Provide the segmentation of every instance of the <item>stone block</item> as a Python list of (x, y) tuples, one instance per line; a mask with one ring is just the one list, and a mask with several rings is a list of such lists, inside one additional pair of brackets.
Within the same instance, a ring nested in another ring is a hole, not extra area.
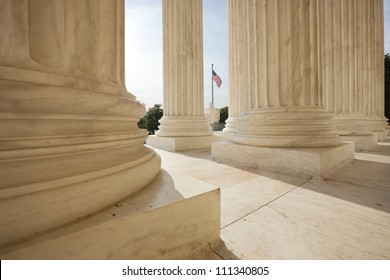
[(388, 136), (387, 133), (387, 131), (385, 130), (381, 131), (376, 131), (372, 132), (377, 136), (377, 141), (380, 142), (386, 140)]
[(356, 135), (340, 136), (343, 142), (344, 141), (350, 142), (354, 142), (355, 146), (355, 151), (369, 150), (370, 149), (376, 146), (377, 142), (377, 138), (376, 134), (372, 134), (374, 135)]
[(212, 140), (212, 136), (205, 136), (183, 137), (161, 137), (152, 135), (147, 138), (146, 144), (150, 145), (150, 146), (168, 151), (174, 152), (191, 150), (198, 149), (210, 148)]
[[(189, 177), (184, 178), (162, 171), (151, 184), (135, 195), (128, 198), (97, 214), (49, 232), (15, 243), (0, 248), (0, 259), (6, 259), (147, 259), (178, 259), (219, 238), (220, 230), (220, 190), (211, 185)], [(189, 187), (192, 191), (186, 191)]]
[(217, 142), (224, 141), (225, 137), (224, 133), (219, 131), (217, 132), (213, 132), (212, 137), (212, 142)]
[(354, 155), (354, 143), (344, 143), (339, 146), (323, 148), (286, 148), (256, 147), (252, 146), (235, 144), (230, 142), (216, 142), (212, 144), (212, 156), (217, 160), (239, 163), (251, 166), (257, 166), (267, 171), (296, 175), (309, 175), (315, 177), (324, 177), (331, 172), (353, 161)]

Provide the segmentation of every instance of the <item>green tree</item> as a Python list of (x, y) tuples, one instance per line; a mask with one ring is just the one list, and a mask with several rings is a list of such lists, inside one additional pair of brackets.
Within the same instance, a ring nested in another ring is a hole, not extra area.
[(228, 106), (226, 106), (220, 109), (220, 118), (219, 123), (225, 123), (228, 118)]
[(390, 118), (390, 56), (389, 54), (385, 54), (384, 58), (384, 62), (385, 70), (384, 68), (385, 74), (385, 115), (389, 120)]
[(139, 120), (138, 124), (137, 124), (139, 128), (144, 129), (146, 129), (146, 118), (145, 116), (143, 117)]
[(158, 130), (158, 126), (160, 125), (159, 121), (162, 117), (163, 116), (163, 112), (162, 105), (160, 104), (155, 104), (154, 107), (148, 109), (148, 110), (145, 116), (138, 121), (138, 126), (139, 128), (148, 130), (149, 134), (150, 135), (154, 135), (156, 130)]

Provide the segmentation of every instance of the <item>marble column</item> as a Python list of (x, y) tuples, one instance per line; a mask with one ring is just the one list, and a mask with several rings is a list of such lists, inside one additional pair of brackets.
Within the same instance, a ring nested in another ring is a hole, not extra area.
[(379, 142), (387, 138), (387, 120), (384, 116), (384, 56), (384, 20), (383, 0), (367, 1), (362, 2), (363, 14), (363, 50), (365, 53), (366, 57), (363, 64), (364, 82), (363, 88), (366, 96), (365, 103), (365, 111), (370, 128), (377, 136)]
[(320, 24), (321, 20), (321, 6), (318, 1), (300, 0), (289, 1), (249, 0), (248, 5), (247, 26), (247, 51), (246, 62), (247, 89), (245, 93), (245, 110), (238, 118), (237, 133), (233, 141), (237, 143), (256, 146), (285, 147), (325, 147), (339, 145), (341, 142), (330, 122), (332, 116), (326, 112), (323, 99), (321, 67), (322, 59), (320, 54), (321, 48)]
[(145, 108), (136, 101), (135, 96), (127, 92), (124, 85), (124, 5), (123, 1), (55, 0), (1, 0), (0, 6), (0, 118), (0, 245), (37, 235), (99, 211), (125, 198), (150, 183), (160, 170), (160, 159), (153, 150), (143, 146), (147, 133), (137, 128), (137, 122), (145, 113)]
[[(302, 148), (313, 148), (314, 153), (322, 154), (317, 158), (323, 158), (322, 153), (338, 153), (342, 156), (336, 161), (327, 163), (327, 168), (320, 164), (316, 170), (296, 168), (297, 172), (312, 173), (322, 176), (327, 172), (351, 160), (353, 156), (350, 146), (343, 145), (331, 121), (333, 116), (327, 111), (322, 86), (322, 45), (321, 38), (322, 6), (321, 1), (299, 0), (245, 0), (243, 4), (247, 6), (244, 26), (245, 34), (244, 44), (245, 58), (239, 62), (244, 68), (245, 78), (245, 86), (241, 87), (242, 92), (240, 97), (244, 102), (244, 109), (237, 118), (236, 132), (231, 143), (213, 145), (213, 155), (217, 158), (232, 160), (241, 158), (243, 162), (250, 163), (249, 156), (257, 165), (279, 171), (291, 171), (298, 165), (304, 165), (305, 155), (298, 155)], [(233, 25), (240, 29), (241, 22), (232, 17)], [(241, 155), (249, 153), (246, 158)], [(293, 153), (289, 149), (295, 149)]]
[(335, 1), (329, 0), (322, 2), (323, 24), (322, 22), (323, 46), (323, 88), (327, 103), (327, 108), (334, 116), (334, 122), (337, 132), (344, 141), (354, 141), (356, 150), (369, 149), (375, 146), (377, 141), (376, 137), (369, 128), (364, 109), (365, 96), (362, 83), (364, 74), (361, 67), (364, 54), (362, 51), (363, 43), (361, 32), (363, 27), (362, 16), (363, 10), (361, 5), (362, 1)]
[(177, 151), (210, 146), (211, 137), (210, 139), (211, 131), (209, 129), (207, 120), (204, 115), (204, 92), (203, 69), (203, 45), (202, 0), (163, 0), (163, 70), (164, 96), (163, 103), (164, 115), (160, 122), (159, 130), (156, 133), (156, 137), (149, 137), (147, 144), (164, 149)]
[(229, 72), (229, 83), (228, 87), (229, 101), (229, 116), (227, 120), (225, 129), (223, 130), (225, 137), (229, 139), (233, 137), (237, 129), (237, 116), (243, 111), (245, 98), (242, 98), (243, 94), (246, 90), (246, 84), (245, 68), (243, 63), (245, 55), (246, 54), (244, 40), (246, 39), (245, 32), (247, 9), (247, 1), (237, 0), (227, 1), (228, 31), (228, 38), (229, 42), (228, 46)]

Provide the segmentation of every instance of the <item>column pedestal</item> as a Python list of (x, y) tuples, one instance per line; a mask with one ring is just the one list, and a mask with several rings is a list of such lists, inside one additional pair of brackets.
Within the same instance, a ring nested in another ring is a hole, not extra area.
[(355, 145), (355, 151), (364, 151), (369, 150), (376, 146), (377, 142), (378, 142), (377, 137), (377, 135), (373, 133), (373, 134), (365, 136), (361, 135), (349, 135), (343, 136), (345, 135), (340, 135), (340, 139), (341, 138), (343, 142), (353, 142)]
[(212, 136), (186, 137), (185, 136), (181, 137), (160, 137), (152, 135), (147, 139), (146, 144), (151, 146), (155, 148), (162, 149), (167, 151), (176, 152), (192, 150), (199, 149), (206, 149), (211, 147)]
[(247, 166), (257, 167), (262, 170), (291, 175), (296, 176), (312, 176), (315, 178), (325, 178), (329, 174), (347, 164), (353, 161), (354, 155), (354, 143), (344, 143), (339, 146), (323, 148), (284, 148), (262, 147), (257, 147), (237, 144), (225, 141), (212, 143), (212, 155), (217, 161), (238, 163)]
[[(168, 259), (180, 259), (202, 246), (206, 245), (218, 239), (220, 231), (220, 189), (182, 174), (170, 174), (163, 169), (153, 182), (133, 196), (120, 201), (96, 214), (43, 234), (39, 234), (15, 243), (0, 247), (0, 259), (4, 259), (75, 260), (112, 260), (147, 259), (151, 260)], [(147, 170), (138, 170), (139, 174), (147, 173)], [(189, 194), (188, 189), (192, 190)]]
[(226, 140), (232, 140), (234, 136), (237, 131), (237, 119), (232, 117), (229, 117), (226, 122), (226, 126), (223, 131), (224, 136)]
[(237, 132), (233, 136), (232, 141), (227, 140), (224, 142), (212, 143), (212, 156), (218, 161), (234, 162), (246, 165), (258, 167), (264, 170), (285, 174), (311, 176), (322, 179), (332, 172), (353, 161), (354, 155), (354, 143), (343, 143), (331, 124), (332, 116), (325, 112), (264, 112), (253, 110), (241, 114), (238, 118)]
[(174, 152), (197, 149), (210, 148), (212, 140), (211, 132), (207, 124), (207, 119), (204, 117), (163, 117), (160, 121), (161, 125), (155, 135), (149, 136), (146, 142), (150, 146), (161, 149)]

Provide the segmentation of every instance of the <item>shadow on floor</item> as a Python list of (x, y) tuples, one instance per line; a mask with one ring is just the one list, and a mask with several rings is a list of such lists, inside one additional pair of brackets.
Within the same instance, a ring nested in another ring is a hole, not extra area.
[[(357, 153), (354, 162), (338, 170), (323, 180), (310, 180), (311, 176), (293, 176), (270, 172), (262, 171), (261, 168), (228, 162), (219, 162), (222, 164), (248, 172), (293, 185), (299, 186), (307, 189), (335, 197), (344, 200), (385, 212), (390, 213), (390, 137), (388, 140), (378, 143), (378, 145), (369, 151)], [(196, 150), (186, 152), (180, 154), (190, 157), (199, 158), (212, 161), (213, 159), (210, 153), (210, 149)], [(300, 184), (299, 181), (304, 182)]]
[(183, 258), (185, 260), (239, 260), (239, 258), (230, 250), (226, 246), (224, 241), (220, 238), (218, 238), (218, 239), (210, 243), (206, 246), (200, 248), (193, 252), (189, 255)]

